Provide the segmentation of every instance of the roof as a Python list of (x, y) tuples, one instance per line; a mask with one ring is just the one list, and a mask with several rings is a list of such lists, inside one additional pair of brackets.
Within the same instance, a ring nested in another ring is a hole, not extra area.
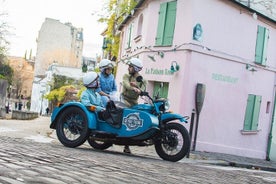
[[(255, 13), (259, 16), (264, 18), (270, 21), (275, 24), (276, 22), (276, 20), (273, 19), (249, 7), (235, 0), (231, 0), (230, 2), (234, 2), (233, 3), (238, 5), (248, 10), (253, 13)], [(118, 30), (122, 30), (122, 29), (127, 22), (131, 19), (132, 15), (130, 14), (122, 21), (123, 22), (119, 25)], [(136, 14), (135, 13), (138, 9), (139, 8), (143, 5), (144, 2), (146, 2), (146, 0), (140, 0), (134, 8), (134, 13), (132, 14)]]
[[(122, 21), (123, 22), (119, 25), (118, 30), (121, 30), (127, 22), (131, 19), (132, 15), (130, 14)], [(143, 5), (142, 4), (147, 0), (140, 0), (134, 8), (133, 11), (134, 9), (134, 13), (132, 14), (136, 14), (135, 13), (138, 9), (139, 8)]]
[(75, 68), (71, 67), (61, 66), (54, 64), (53, 64), (49, 67), (48, 71), (52, 72), (52, 74), (53, 74), (69, 77), (77, 80), (82, 78), (84, 74), (85, 73), (83, 73), (81, 68)]
[(249, 7), (242, 3), (237, 1), (238, 0), (231, 0), (232, 3), (233, 1), (233, 3), (238, 5), (244, 8), (253, 13), (255, 13), (259, 16), (264, 18), (270, 21), (275, 24), (276, 23), (276, 19), (270, 18), (269, 16), (265, 15), (258, 11), (254, 9)]

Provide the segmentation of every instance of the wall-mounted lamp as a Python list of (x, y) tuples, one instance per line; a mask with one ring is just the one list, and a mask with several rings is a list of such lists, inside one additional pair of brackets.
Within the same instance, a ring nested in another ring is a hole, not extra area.
[(253, 12), (246, 11), (240, 10), (240, 14), (245, 14), (252, 15), (253, 19), (257, 20), (258, 18), (258, 16), (256, 12), (253, 13)]
[(133, 8), (130, 13), (132, 16), (134, 15), (135, 11)]
[(176, 61), (172, 61), (170, 69), (170, 71), (174, 73), (175, 72), (179, 71), (180, 67)]
[(155, 61), (155, 56), (158, 55), (162, 58), (164, 58), (164, 52), (160, 51), (157, 51), (157, 54), (155, 54), (152, 56), (153, 55), (148, 55), (148, 56), (151, 60), (155, 62), (156, 60)]
[(257, 20), (258, 19), (258, 15), (255, 13), (253, 13), (252, 17), (253, 15), (253, 19)]
[(154, 57), (155, 56), (149, 55), (148, 56), (151, 60), (155, 62), (156, 61)]
[(255, 66), (249, 65), (251, 64), (246, 64), (246, 70), (253, 72), (251, 73), (258, 71), (253, 67)]

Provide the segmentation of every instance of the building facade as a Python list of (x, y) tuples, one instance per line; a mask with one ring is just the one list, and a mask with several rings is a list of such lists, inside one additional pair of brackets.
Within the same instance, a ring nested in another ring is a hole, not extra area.
[[(31, 111), (37, 112), (41, 114), (45, 114), (45, 110), (48, 106), (48, 101), (42, 97), (51, 90), (48, 84), (51, 80), (52, 70), (56, 66), (67, 68), (70, 68), (72, 72), (75, 70), (80, 71), (82, 70), (82, 66), (85, 61), (82, 56), (83, 46), (83, 29), (74, 27), (71, 23), (66, 23), (64, 24), (57, 20), (49, 18), (46, 18), (40, 29), (39, 34), (37, 40), (37, 49), (35, 63), (35, 68), (33, 84), (32, 88), (31, 107)], [(60, 75), (67, 75), (56, 72)], [(71, 73), (72, 77), (75, 75)]]
[(10, 92), (8, 96), (8, 98), (11, 110), (19, 110), (17, 109), (24, 110), (29, 110), (30, 108), (30, 102), (32, 91), (32, 85), (34, 77), (34, 61), (32, 60), (28, 60), (24, 58), (19, 57), (15, 57), (9, 56), (8, 58), (8, 62), (10, 66), (13, 70), (14, 71), (13, 76), (13, 83), (10, 87)]
[(83, 32), (82, 28), (76, 28), (70, 23), (66, 23), (64, 24), (57, 20), (49, 18), (46, 18), (40, 29), (39, 34), (37, 40), (37, 48), (35, 64), (35, 76), (44, 75), (46, 71), (51, 64), (56, 63), (59, 65), (64, 66), (80, 68), (82, 65), (83, 38)]
[(164, 83), (160, 95), (171, 100), (171, 111), (190, 116), (195, 115), (195, 121), (185, 125), (189, 131), (193, 123), (193, 128), (190, 132), (192, 141), (191, 146), (192, 150), (226, 153), (257, 158), (276, 160), (276, 137), (275, 108), (276, 51), (276, 25), (274, 20), (235, 1), (209, 0), (179, 0), (175, 1), (161, 0), (157, 1), (147, 0), (140, 0), (134, 10), (119, 26), (121, 40), (118, 69), (116, 79), (120, 84), (123, 75), (127, 70), (126, 62), (131, 57), (138, 57), (145, 63), (141, 73), (148, 82), (147, 90), (153, 94), (158, 90), (159, 84)]

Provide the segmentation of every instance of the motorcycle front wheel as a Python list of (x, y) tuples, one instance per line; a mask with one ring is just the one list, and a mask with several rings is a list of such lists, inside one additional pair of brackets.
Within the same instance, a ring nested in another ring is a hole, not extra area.
[(188, 132), (184, 126), (178, 123), (168, 123), (166, 126), (165, 130), (161, 134), (161, 138), (156, 141), (155, 144), (155, 149), (158, 155), (163, 159), (169, 161), (176, 162), (180, 160), (185, 157), (185, 156), (188, 152), (190, 147), (190, 138)]
[(88, 137), (88, 140), (87, 140), (90, 146), (95, 149), (102, 150), (108, 149), (108, 148), (112, 146), (112, 143), (110, 143), (102, 141), (97, 141), (90, 137)]
[(73, 148), (81, 145), (86, 141), (88, 136), (89, 136), (88, 122), (86, 114), (80, 108), (76, 107), (69, 107), (63, 111), (58, 118), (56, 130), (57, 136), (59, 140), (64, 146), (71, 147)]

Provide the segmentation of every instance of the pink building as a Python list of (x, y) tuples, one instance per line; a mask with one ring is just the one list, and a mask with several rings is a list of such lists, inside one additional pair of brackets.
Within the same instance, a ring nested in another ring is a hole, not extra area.
[[(148, 80), (148, 89), (152, 94), (156, 91), (160, 83), (164, 84), (161, 95), (170, 99), (172, 111), (189, 116), (195, 114), (192, 137), (192, 150), (218, 152), (264, 159), (276, 160), (276, 124), (274, 120), (276, 86), (276, 21), (232, 0), (182, 0), (174, 1), (162, 0), (158, 1), (146, 0), (140, 0), (132, 13), (123, 22), (119, 28), (121, 32), (121, 43), (117, 76), (117, 81), (121, 81), (125, 70), (127, 73), (127, 67), (125, 63), (129, 57), (137, 57), (144, 61), (144, 67), (141, 74)], [(196, 105), (196, 86), (202, 87), (205, 94), (202, 109), (199, 114)], [(191, 121), (187, 127), (189, 131), (192, 121)]]

